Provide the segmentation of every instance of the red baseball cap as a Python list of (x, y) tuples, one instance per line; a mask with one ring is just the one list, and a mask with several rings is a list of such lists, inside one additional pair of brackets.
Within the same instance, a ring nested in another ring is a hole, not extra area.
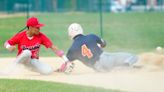
[(45, 24), (39, 23), (38, 18), (34, 17), (32, 17), (28, 19), (26, 23), (27, 28), (28, 26), (37, 27), (43, 27), (44, 25)]

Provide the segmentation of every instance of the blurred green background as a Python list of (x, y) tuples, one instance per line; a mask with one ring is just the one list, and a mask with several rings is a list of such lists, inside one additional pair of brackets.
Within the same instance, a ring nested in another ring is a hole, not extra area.
[[(150, 12), (146, 13), (103, 13), (103, 37), (107, 42), (107, 47), (103, 50), (111, 52), (120, 51), (126, 51), (135, 53), (139, 53), (143, 52), (152, 51), (158, 46), (164, 46), (164, 40), (163, 42), (164, 36), (164, 25), (163, 27), (164, 19), (164, 13), (154, 12)], [(41, 23), (44, 23), (46, 26), (41, 29), (41, 32), (45, 33), (53, 42), (53, 43), (61, 49), (62, 49), (66, 52), (70, 46), (72, 41), (69, 38), (67, 34), (67, 29), (70, 23), (77, 22), (81, 24), (84, 29), (84, 34), (92, 33), (96, 34), (100, 36), (99, 15), (96, 13), (64, 13), (60, 14), (48, 13), (43, 13), (45, 14), (41, 14), (33, 15), (39, 18)], [(1, 45), (0, 52), (0, 56), (12, 56), (17, 55), (14, 53), (9, 53), (3, 46), (4, 42), (15, 34), (25, 26), (26, 19), (23, 15), (19, 17), (4, 18), (0, 18), (0, 47)], [(53, 52), (50, 50), (44, 49), (46, 48), (42, 46), (40, 55), (43, 56), (54, 56)]]
[[(150, 0), (11, 0), (0, 0), (0, 57), (9, 56), (16, 56), (16, 51), (10, 54), (3, 46), (4, 42), (10, 38), (20, 30), (25, 27), (26, 20), (28, 17), (35, 16), (39, 18), (40, 22), (45, 24), (46, 26), (41, 29), (41, 32), (45, 33), (53, 42), (57, 46), (61, 49), (63, 49), (66, 53), (72, 42), (68, 37), (67, 33), (67, 29), (70, 24), (74, 22), (80, 23), (82, 25), (85, 34), (92, 33), (96, 34), (104, 39), (107, 43), (107, 47), (104, 49), (105, 51), (114, 52), (122, 51), (136, 53), (136, 54), (144, 52), (154, 51), (157, 46), (164, 47), (164, 25), (163, 27), (164, 19), (164, 0), (153, 0), (157, 2), (149, 4)], [(52, 51), (42, 46), (40, 54), (42, 56), (55, 56)], [(118, 6), (116, 1), (120, 1), (122, 3)]]

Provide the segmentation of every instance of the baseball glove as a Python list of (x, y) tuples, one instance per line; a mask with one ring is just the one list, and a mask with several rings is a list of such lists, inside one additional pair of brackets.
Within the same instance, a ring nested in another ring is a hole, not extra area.
[(73, 62), (66, 62), (62, 64), (59, 69), (58, 69), (54, 72), (62, 72), (68, 74), (70, 74), (72, 72), (75, 65)]

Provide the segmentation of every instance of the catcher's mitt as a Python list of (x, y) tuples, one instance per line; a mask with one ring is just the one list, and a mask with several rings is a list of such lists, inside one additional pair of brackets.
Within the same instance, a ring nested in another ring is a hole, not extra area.
[(70, 74), (72, 72), (75, 65), (73, 62), (66, 62), (62, 64), (59, 69), (58, 69), (54, 72), (62, 72), (68, 74)]

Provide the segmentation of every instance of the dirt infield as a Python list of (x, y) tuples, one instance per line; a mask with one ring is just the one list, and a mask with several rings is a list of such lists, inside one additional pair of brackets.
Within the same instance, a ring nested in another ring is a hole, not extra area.
[[(116, 89), (129, 92), (164, 92), (164, 88), (163, 87), (164, 83), (164, 79), (163, 60), (164, 60), (163, 55), (159, 55), (152, 53), (145, 53), (140, 55), (140, 60), (138, 64), (145, 66), (145, 68), (141, 69), (115, 69), (110, 72), (106, 73), (97, 73), (95, 72), (91, 69), (85, 66), (76, 60), (75, 64), (75, 68), (72, 74), (66, 75), (68, 74), (58, 73), (54, 73), (50, 75), (45, 76), (29, 71), (23, 67), (21, 66), (15, 69), (15, 71), (10, 74), (6, 75), (2, 73), (7, 69), (8, 69), (11, 62), (14, 61), (14, 58), (0, 58), (0, 65), (1, 71), (0, 78), (23, 79), (32, 79), (50, 81), (66, 83), (83, 85), (101, 87), (111, 89)], [(53, 57), (41, 57), (40, 60), (47, 63), (53, 67), (55, 69), (60, 66), (61, 62), (62, 64), (62, 59)], [(141, 63), (141, 60), (146, 61)]]
[(26, 13), (21, 13), (13, 14), (1, 13), (0, 14), (0, 18), (4, 18), (17, 17), (22, 16), (26, 16)]

